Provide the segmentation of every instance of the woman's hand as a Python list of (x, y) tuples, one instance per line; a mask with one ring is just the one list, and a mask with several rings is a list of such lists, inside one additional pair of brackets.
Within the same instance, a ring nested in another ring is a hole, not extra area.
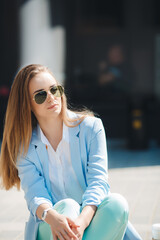
[(81, 213), (74, 222), (75, 223), (77, 227), (75, 228), (76, 227), (71, 227), (72, 230), (78, 238), (79, 240), (83, 240), (82, 239), (84, 232), (84, 230), (88, 227), (97, 209), (97, 207), (93, 205), (89, 205), (84, 207)]
[[(45, 221), (50, 225), (53, 237), (54, 240), (69, 240), (73, 239), (74, 240), (78, 240), (79, 238), (75, 235), (78, 226), (69, 218), (56, 212), (55, 210), (49, 210)], [(76, 230), (75, 231), (75, 234), (74, 231), (72, 229)]]
[(86, 230), (86, 225), (84, 221), (81, 221), (83, 220), (78, 218), (74, 221), (77, 226), (80, 226), (75, 228), (74, 226), (72, 229), (72, 230), (78, 238), (78, 240), (82, 240), (83, 235), (85, 228)]

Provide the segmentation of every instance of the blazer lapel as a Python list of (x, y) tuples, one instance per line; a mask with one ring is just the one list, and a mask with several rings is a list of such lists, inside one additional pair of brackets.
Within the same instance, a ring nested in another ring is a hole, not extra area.
[(45, 179), (46, 179), (46, 182), (47, 188), (51, 196), (51, 189), (49, 177), (49, 170), (48, 155), (45, 144), (42, 143), (39, 139), (36, 133), (36, 131), (34, 131), (32, 137), (31, 142), (35, 147), (35, 149), (37, 153), (39, 159), (42, 165)]
[(79, 135), (80, 129), (78, 125), (77, 127), (69, 128), (70, 145), (71, 159), (73, 168), (76, 174), (78, 180), (83, 190), (87, 189), (86, 188), (86, 186), (83, 171), (81, 156), (80, 147), (80, 142)]
[[(69, 128), (70, 146), (71, 159), (72, 165), (78, 180), (83, 190), (87, 189), (86, 188), (86, 185), (84, 176), (82, 163), (81, 156), (80, 145), (80, 141), (79, 136), (80, 128), (78, 125), (77, 127)], [(43, 167), (43, 169), (46, 180), (47, 187), (50, 193), (51, 193), (51, 188), (49, 178), (49, 168), (48, 161), (45, 160), (49, 158), (48, 157), (47, 151), (45, 146), (39, 139), (36, 133), (36, 131), (34, 131), (32, 137), (31, 143), (35, 145), (35, 148), (39, 158)]]

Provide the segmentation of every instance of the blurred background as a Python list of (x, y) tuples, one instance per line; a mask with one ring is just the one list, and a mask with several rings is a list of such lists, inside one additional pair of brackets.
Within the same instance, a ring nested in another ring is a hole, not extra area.
[(99, 115), (102, 119), (107, 132), (108, 139), (121, 139), (125, 140), (127, 148), (138, 149), (143, 149), (149, 146), (150, 140), (154, 140), (158, 145), (160, 142), (160, 132), (159, 128), (160, 112), (160, 19), (159, 11), (160, 5), (160, 0), (137, 0), (133, 1), (123, 0), (94, 0), (90, 1), (82, 0), (72, 0), (68, 1), (62, 0), (1, 0), (0, 17), (1, 37), (0, 41), (1, 55), (1, 62), (0, 69), (1, 73), (0, 84), (0, 107), (1, 111), (0, 124), (0, 132), (2, 136), (4, 114), (10, 87), (16, 73), (22, 66), (32, 63), (40, 63), (48, 66), (53, 72), (58, 81), (66, 87), (66, 93), (71, 104), (78, 107), (86, 106)]
[[(0, 15), (0, 28), (1, 32), (0, 45), (1, 55), (0, 74), (0, 138), (2, 138), (3, 126), (6, 107), (11, 85), (18, 70), (27, 64), (38, 63), (48, 66), (54, 74), (57, 80), (65, 86), (66, 92), (70, 105), (78, 108), (85, 106), (93, 111), (102, 119), (106, 132), (108, 142), (109, 172), (109, 182), (111, 186), (112, 192), (118, 192), (125, 196), (130, 205), (130, 219), (144, 240), (151, 240), (151, 224), (160, 221), (160, 131), (159, 123), (160, 119), (160, 16), (159, 12), (160, 6), (160, 0), (136, 0), (132, 1), (126, 0), (46, 0), (1, 0)], [(24, 224), (28, 217), (28, 213), (22, 192), (19, 193), (14, 189), (8, 192), (0, 189), (0, 240), (12, 239), (17, 240), (22, 240), (24, 235)]]

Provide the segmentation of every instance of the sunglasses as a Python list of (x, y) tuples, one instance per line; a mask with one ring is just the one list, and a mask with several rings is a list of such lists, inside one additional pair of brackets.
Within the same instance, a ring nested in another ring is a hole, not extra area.
[[(42, 91), (38, 91), (40, 92), (34, 94), (33, 99), (37, 104), (41, 104), (44, 103), (47, 97), (47, 91), (43, 90)], [(57, 86), (52, 86), (49, 90), (51, 94), (55, 97), (61, 97), (63, 95), (64, 91), (63, 87), (59, 85)]]

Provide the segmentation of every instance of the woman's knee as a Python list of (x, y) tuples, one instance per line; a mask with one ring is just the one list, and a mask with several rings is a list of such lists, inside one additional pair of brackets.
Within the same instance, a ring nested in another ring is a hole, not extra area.
[(118, 194), (111, 194), (105, 198), (99, 206), (95, 215), (90, 225), (86, 230), (84, 239), (99, 239), (99, 235), (101, 235), (101, 239), (111, 239), (113, 240), (122, 239), (123, 236), (127, 225), (128, 219), (128, 205), (125, 199), (125, 198)]
[(65, 208), (71, 208), (76, 207), (74, 208), (79, 208), (79, 204), (73, 199), (69, 198), (65, 198), (67, 199), (63, 199), (59, 201), (54, 205), (54, 209), (57, 209), (62, 207)]
[(80, 206), (75, 200), (69, 198), (61, 200), (54, 205), (54, 209), (59, 213), (67, 216), (73, 218), (75, 218), (79, 215), (80, 211)]
[(116, 220), (116, 221), (121, 223), (122, 224), (127, 224), (128, 220), (128, 216), (129, 212), (128, 208), (128, 204), (125, 198), (121, 195), (116, 193), (112, 193), (103, 200), (98, 209), (104, 212), (103, 213), (103, 214), (110, 215), (111, 218)]

